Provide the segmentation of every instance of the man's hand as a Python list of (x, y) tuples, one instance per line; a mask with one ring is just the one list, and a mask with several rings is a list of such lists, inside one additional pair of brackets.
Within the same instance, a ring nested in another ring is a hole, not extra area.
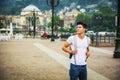
[(71, 53), (74, 54), (78, 53), (77, 52), (76, 48), (75, 50), (71, 50), (70, 54)]
[(90, 55), (90, 52), (88, 50), (86, 53), (86, 54), (87, 59)]

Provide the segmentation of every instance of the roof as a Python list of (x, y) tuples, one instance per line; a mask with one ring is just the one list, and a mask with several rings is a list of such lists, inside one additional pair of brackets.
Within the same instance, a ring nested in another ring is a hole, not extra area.
[(65, 15), (68, 16), (72, 15), (77, 16), (77, 14), (80, 14), (81, 12), (75, 9), (74, 9), (70, 12), (66, 12)]
[(37, 7), (31, 4), (32, 5), (29, 5), (21, 10), (24, 12), (26, 12), (29, 11), (27, 12), (32, 11), (40, 11)]

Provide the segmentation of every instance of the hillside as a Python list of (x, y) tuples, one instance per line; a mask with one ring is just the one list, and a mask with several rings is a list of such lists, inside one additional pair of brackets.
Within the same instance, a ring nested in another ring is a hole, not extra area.
[[(55, 8), (56, 12), (57, 12), (62, 9), (66, 7), (69, 11), (70, 10), (74, 8), (76, 8), (80, 10), (80, 9), (84, 9), (88, 12), (92, 11), (96, 9), (98, 9), (103, 6), (109, 6), (114, 10), (116, 10), (117, 2), (117, 0), (60, 0), (60, 2), (59, 6), (58, 6)], [(12, 15), (19, 14), (21, 10), (22, 9), (30, 4), (32, 4), (36, 6), (42, 11), (48, 10), (51, 8), (46, 4), (46, 0), (2, 0), (4, 1), (0, 2), (0, 15)]]

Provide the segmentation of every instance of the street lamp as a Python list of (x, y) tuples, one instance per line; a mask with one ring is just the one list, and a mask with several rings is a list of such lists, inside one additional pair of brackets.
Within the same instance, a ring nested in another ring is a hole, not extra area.
[(54, 8), (58, 6), (60, 0), (46, 0), (48, 6), (50, 6), (52, 10), (52, 32), (51, 41), (54, 41), (54, 39), (53, 29), (54, 25)]
[(101, 25), (103, 21), (103, 19), (102, 15), (97, 15), (95, 21), (96, 19), (96, 24)]
[(26, 23), (28, 23), (28, 33), (30, 36), (30, 27), (31, 17), (27, 16), (29, 17), (26, 17), (27, 21)]
[[(94, 24), (98, 26), (100, 26), (102, 24), (103, 20), (103, 19), (102, 15), (95, 15), (95, 22), (94, 20), (95, 23)], [(96, 35), (96, 46), (100, 45), (98, 43), (98, 32)]]
[(120, 0), (118, 0), (118, 5), (117, 10), (118, 8), (117, 13), (117, 21), (116, 25), (117, 23), (116, 27), (117, 25), (116, 32), (116, 37), (115, 50), (113, 56), (115, 58), (120, 58), (120, 7), (119, 9), (120, 4)]
[(36, 18), (35, 11), (34, 9), (33, 16), (33, 21), (34, 33), (34, 39), (36, 35)]

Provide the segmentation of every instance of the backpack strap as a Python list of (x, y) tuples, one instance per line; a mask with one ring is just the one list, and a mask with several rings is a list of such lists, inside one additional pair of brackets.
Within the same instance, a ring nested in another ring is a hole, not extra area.
[[(74, 49), (77, 49), (77, 45), (76, 34), (74, 37)], [(76, 55), (74, 53), (73, 57), (74, 55), (74, 61), (76, 65)]]

